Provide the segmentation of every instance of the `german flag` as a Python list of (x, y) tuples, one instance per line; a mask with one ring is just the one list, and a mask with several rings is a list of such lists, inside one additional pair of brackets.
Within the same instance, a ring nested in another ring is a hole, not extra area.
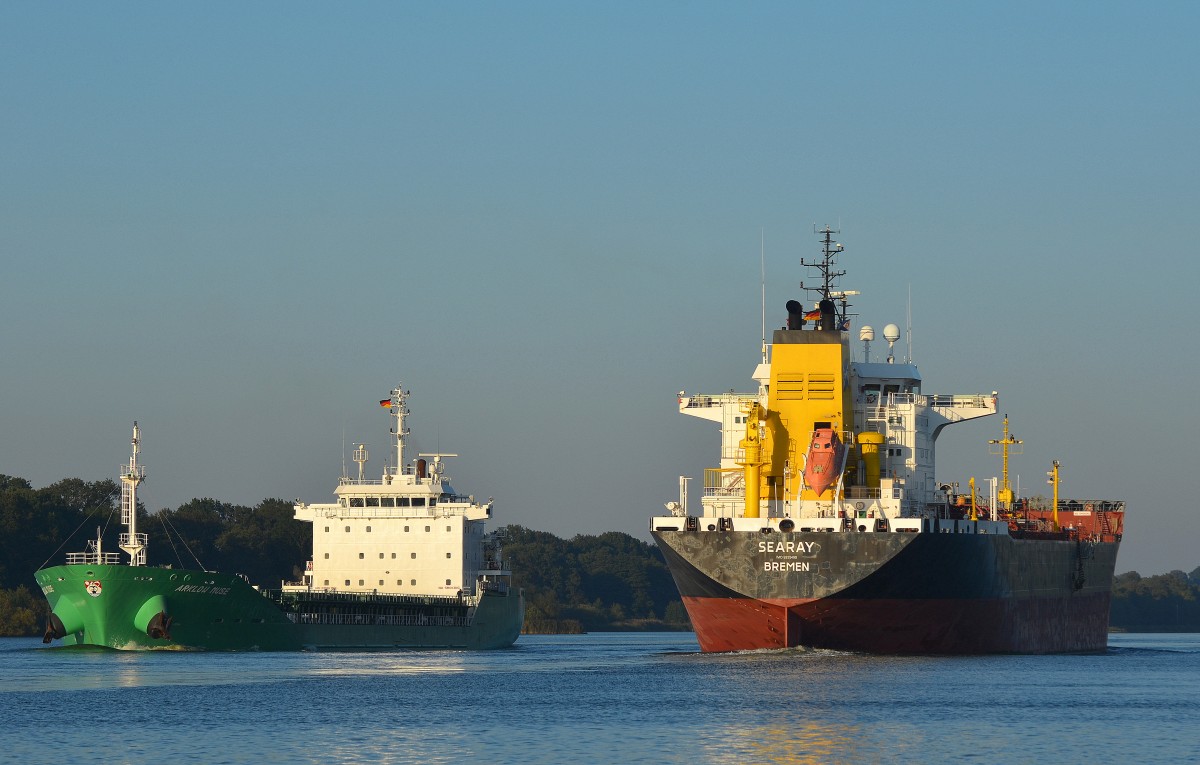
[(804, 314), (804, 320), (819, 320), (821, 316), (820, 308), (809, 311)]
[(392, 408), (392, 400), (390, 399), (379, 400), (379, 406), (386, 408)]

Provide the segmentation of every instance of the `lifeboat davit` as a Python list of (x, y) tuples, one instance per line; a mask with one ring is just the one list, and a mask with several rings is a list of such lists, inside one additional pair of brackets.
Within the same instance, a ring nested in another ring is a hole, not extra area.
[(830, 428), (819, 428), (814, 431), (807, 455), (803, 473), (805, 482), (819, 497), (832, 485), (836, 484), (841, 466), (844, 447), (836, 432)]

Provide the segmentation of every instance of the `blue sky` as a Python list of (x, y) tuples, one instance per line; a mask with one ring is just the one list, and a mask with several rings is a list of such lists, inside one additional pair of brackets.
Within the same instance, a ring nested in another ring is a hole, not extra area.
[[(1187, 3), (876, 3), (509, 3), (7, 4), (0, 7), (0, 359), (0, 471), (44, 485), (64, 477), (111, 478), (126, 457), (130, 425), (141, 421), (149, 478), (140, 495), (152, 510), (202, 496), (251, 505), (266, 497), (327, 501), (341, 469), (343, 440), (366, 442), (379, 472), (390, 422), (377, 403), (399, 379), (411, 390), (415, 447), (460, 453), (449, 470), (459, 490), (496, 498), (498, 519), (564, 535), (619, 530), (646, 537), (647, 518), (676, 496), (678, 475), (698, 476), (717, 459), (717, 432), (676, 412), (675, 391), (749, 390), (761, 333), (760, 236), (766, 269), (768, 325), (782, 324), (784, 301), (799, 296), (800, 258), (817, 254), (813, 223), (841, 226), (847, 289), (859, 289), (860, 324), (903, 323), (911, 289), (914, 355), (930, 393), (998, 392), (1026, 451), (1013, 462), (1026, 493), (1039, 493), (1051, 459), (1063, 462), (1064, 494), (1128, 500), (1127, 533), (1117, 568), (1147, 574), (1199, 566), (1200, 517), (1182, 492), (1195, 460), (1193, 316), (1199, 190), (1196, 9)], [(1000, 434), (996, 418), (947, 429), (938, 443), (944, 481), (999, 473), (985, 441)]]

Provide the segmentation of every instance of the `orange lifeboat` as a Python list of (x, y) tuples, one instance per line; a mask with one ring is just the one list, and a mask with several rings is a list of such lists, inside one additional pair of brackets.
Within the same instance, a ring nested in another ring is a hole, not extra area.
[(836, 484), (842, 461), (844, 446), (835, 431), (830, 428), (819, 428), (814, 431), (807, 455), (803, 473), (805, 482), (819, 497), (832, 485)]

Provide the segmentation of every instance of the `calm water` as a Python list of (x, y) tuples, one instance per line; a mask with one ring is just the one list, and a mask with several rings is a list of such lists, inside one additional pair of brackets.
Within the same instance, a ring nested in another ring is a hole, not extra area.
[(0, 761), (18, 763), (596, 763), (651, 762), (708, 763), (974, 762), (987, 763), (1200, 763), (1200, 635), (1113, 635), (1107, 655), (1052, 657), (897, 658), (797, 651), (701, 655), (691, 633), (522, 637), (515, 649), (489, 653), (283, 654), (126, 653), (42, 647), (37, 639), (0, 639)]

